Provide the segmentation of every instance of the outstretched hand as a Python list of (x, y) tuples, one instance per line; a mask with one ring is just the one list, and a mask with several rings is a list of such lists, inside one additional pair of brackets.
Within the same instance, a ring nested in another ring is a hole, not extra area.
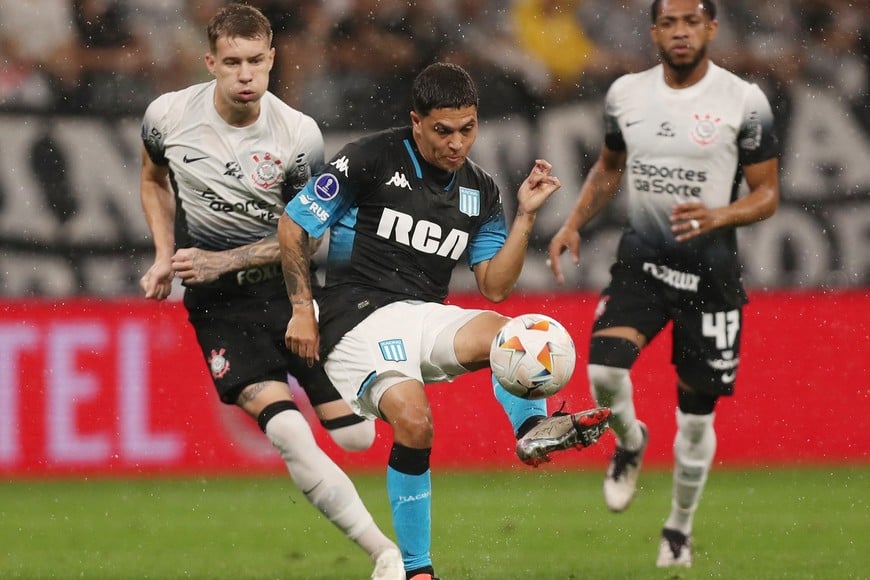
[(561, 183), (557, 176), (551, 175), (552, 165), (544, 159), (538, 159), (529, 174), (520, 186), (518, 193), (518, 211), (524, 213), (535, 213), (551, 195), (561, 187)]
[(560, 260), (561, 254), (568, 249), (572, 262), (575, 266), (579, 264), (581, 239), (578, 231), (564, 226), (553, 237), (548, 247), (548, 253), (547, 264), (551, 270), (557, 283), (562, 286), (565, 281)]

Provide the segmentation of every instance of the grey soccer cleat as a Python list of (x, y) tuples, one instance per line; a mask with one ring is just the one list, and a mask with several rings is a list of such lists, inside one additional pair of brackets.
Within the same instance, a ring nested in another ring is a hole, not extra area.
[(516, 452), (520, 460), (531, 466), (537, 466), (550, 460), (549, 453), (572, 448), (583, 448), (593, 445), (609, 426), (610, 408), (601, 407), (572, 414), (557, 412), (552, 416), (542, 420), (517, 441)]

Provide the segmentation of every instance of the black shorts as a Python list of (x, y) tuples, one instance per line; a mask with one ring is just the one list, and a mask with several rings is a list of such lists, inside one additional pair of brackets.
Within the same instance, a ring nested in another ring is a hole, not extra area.
[(329, 380), (319, 363), (310, 368), (305, 361), (288, 350), (284, 342), (284, 336), (292, 311), (282, 279), (278, 277), (250, 283), (265, 276), (241, 276), (234, 273), (223, 277), (218, 282), (205, 286), (192, 286), (185, 289), (184, 302), (212, 379), (222, 402), (234, 405), (241, 391), (248, 385), (267, 380), (287, 382), (287, 373), (295, 377), (313, 405), (339, 400), (340, 396)]
[(701, 392), (716, 396), (733, 394), (734, 382), (739, 364), (743, 298), (729, 299), (704, 290), (711, 286), (699, 281), (702, 275), (670, 268), (650, 257), (628, 258), (621, 257), (611, 268), (611, 282), (603, 292), (595, 316), (593, 332), (609, 328), (623, 326), (636, 329), (650, 341), (671, 321), (673, 342), (672, 361), (678, 375), (685, 383)]

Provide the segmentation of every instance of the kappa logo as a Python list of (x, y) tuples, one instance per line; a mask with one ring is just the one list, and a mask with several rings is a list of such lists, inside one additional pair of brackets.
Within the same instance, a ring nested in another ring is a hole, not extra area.
[(397, 171), (391, 179), (387, 183), (387, 185), (392, 185), (397, 187), (404, 188), (411, 190), (411, 187), (409, 182), (404, 174)]
[(347, 156), (343, 156), (336, 159), (330, 163), (331, 166), (336, 168), (337, 171), (341, 173), (346, 177), (348, 177), (349, 163)]

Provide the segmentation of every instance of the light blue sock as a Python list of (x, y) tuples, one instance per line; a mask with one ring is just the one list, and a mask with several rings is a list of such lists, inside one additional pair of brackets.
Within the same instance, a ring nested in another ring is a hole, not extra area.
[(494, 375), (491, 375), (494, 393), (496, 398), (502, 406), (512, 426), (514, 433), (517, 433), (521, 426), (530, 418), (536, 416), (547, 416), (547, 407), (545, 399), (537, 399), (533, 400), (520, 398), (513, 395), (503, 388)]
[(419, 475), (404, 474), (388, 466), (386, 479), (387, 489), (391, 507), (394, 527), (406, 570), (415, 570), (422, 567), (432, 565), (431, 554), (431, 486), (430, 469)]

